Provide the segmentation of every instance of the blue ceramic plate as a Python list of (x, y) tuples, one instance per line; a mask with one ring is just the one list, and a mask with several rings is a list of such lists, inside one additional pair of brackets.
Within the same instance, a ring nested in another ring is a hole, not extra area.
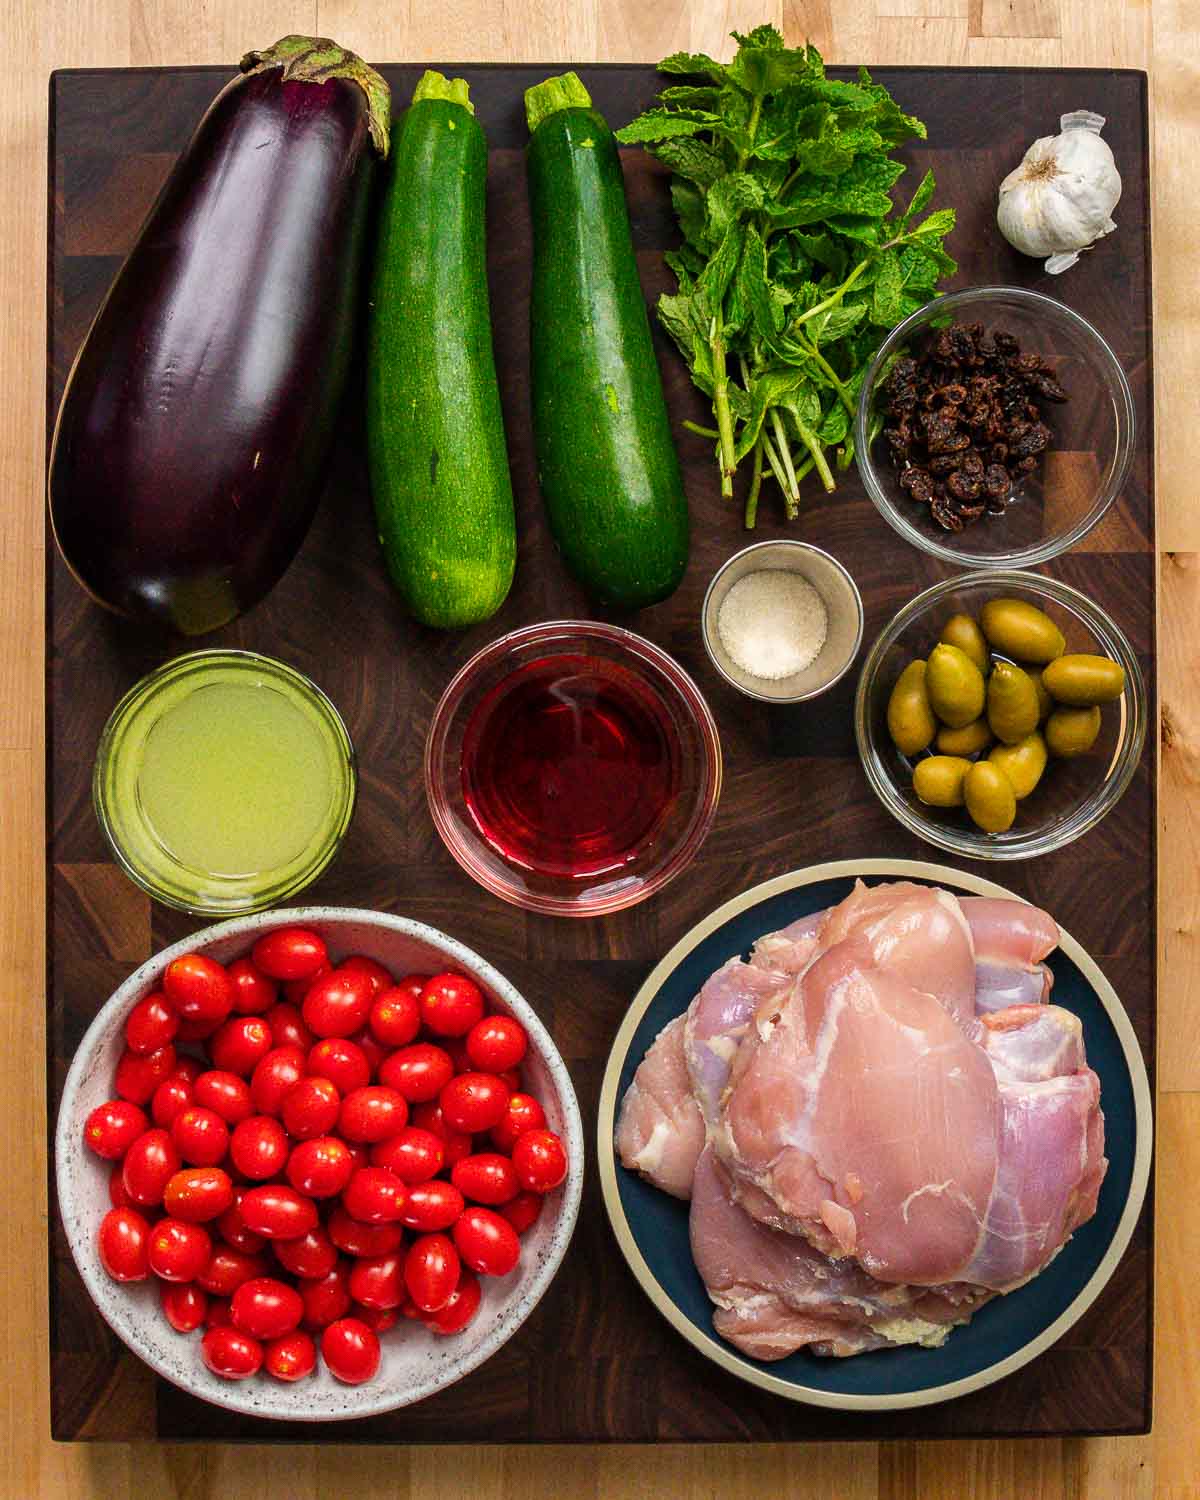
[(756, 1385), (796, 1401), (847, 1409), (887, 1409), (931, 1404), (979, 1389), (1023, 1366), (1060, 1338), (1101, 1292), (1129, 1242), (1147, 1190), (1152, 1144), (1151, 1096), (1145, 1066), (1131, 1024), (1115, 992), (1085, 951), (1066, 932), (1050, 961), (1055, 976), (1054, 1001), (1082, 1017), (1089, 1064), (1100, 1077), (1109, 1166), (1095, 1214), (1041, 1274), (1023, 1288), (986, 1304), (939, 1349), (908, 1347), (835, 1360), (801, 1352), (770, 1364), (743, 1356), (712, 1332), (712, 1304), (693, 1265), (688, 1240), (688, 1207), (618, 1165), (613, 1145), (616, 1111), (634, 1072), (661, 1028), (685, 1010), (707, 977), (732, 955), (745, 955), (758, 937), (843, 899), (857, 878), (917, 880), (970, 894), (1012, 896), (993, 882), (924, 862), (876, 860), (831, 863), (774, 879), (723, 905), (676, 944), (640, 989), (616, 1037), (606, 1069), (599, 1109), (598, 1158), (606, 1207), (619, 1244), (633, 1272), (658, 1309), (679, 1332), (715, 1363)]

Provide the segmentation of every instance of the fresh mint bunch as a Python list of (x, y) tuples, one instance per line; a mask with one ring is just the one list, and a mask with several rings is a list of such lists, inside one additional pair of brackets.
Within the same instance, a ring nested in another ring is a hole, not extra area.
[(642, 143), (675, 173), (670, 188), (684, 243), (665, 257), (680, 283), (677, 294), (660, 297), (658, 315), (688, 363), (694, 383), (711, 398), (717, 428), (688, 427), (716, 441), (723, 495), (732, 496), (735, 469), (749, 456), (753, 475), (744, 520), (753, 527), (764, 472), (771, 471), (783, 491), (788, 518), (799, 513), (799, 480), (814, 467), (827, 491), (835, 489), (833, 468), (846, 469), (853, 459), (853, 419), (859, 386), (885, 332), (936, 294), (937, 282), (957, 268), (942, 246), (956, 219), (952, 208), (921, 216), (935, 191), (928, 171), (905, 209), (897, 213), (889, 192), (905, 169), (889, 155), (902, 141), (927, 134), (863, 68), (855, 84), (826, 79), (822, 58), (814, 47), (787, 49), (775, 28), (763, 25), (745, 36), (733, 32), (740, 50), (727, 66), (701, 54), (676, 54), (659, 63), (659, 71), (698, 80), (662, 89), (656, 106), (616, 133), (624, 144)]

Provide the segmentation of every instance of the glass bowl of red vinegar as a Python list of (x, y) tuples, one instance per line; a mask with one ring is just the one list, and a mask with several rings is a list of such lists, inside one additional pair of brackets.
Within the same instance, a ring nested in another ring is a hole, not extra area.
[(524, 909), (583, 918), (615, 912), (655, 893), (692, 861), (715, 817), (723, 776), (718, 730), (703, 696), (683, 668), (659, 647), (630, 631), (598, 622), (554, 621), (524, 628), (502, 636), (472, 657), (447, 686), (433, 715), (425, 750), (425, 786), (434, 823), (452, 855), (476, 881), (497, 896)]

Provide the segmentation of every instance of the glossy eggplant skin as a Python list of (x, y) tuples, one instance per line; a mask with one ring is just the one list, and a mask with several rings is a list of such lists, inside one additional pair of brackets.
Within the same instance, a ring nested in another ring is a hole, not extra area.
[(47, 486), (55, 538), (72, 573), (96, 600), (121, 614), (195, 635), (217, 628), (258, 601), (279, 579), (303, 542), (319, 497), (354, 338), (371, 187), (376, 168), (363, 90), (347, 79), (284, 82), (279, 67), (237, 78), (216, 97), (162, 191), (79, 352), (66, 386), (53, 439)]

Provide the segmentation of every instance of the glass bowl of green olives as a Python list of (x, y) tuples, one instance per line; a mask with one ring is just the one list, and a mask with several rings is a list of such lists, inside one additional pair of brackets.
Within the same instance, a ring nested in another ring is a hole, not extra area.
[(855, 731), (862, 764), (875, 793), (900, 823), (931, 844), (969, 858), (999, 860), (1029, 858), (1061, 848), (1092, 828), (1115, 805), (1133, 777), (1144, 747), (1147, 719), (1146, 690), (1139, 663), (1125, 635), (1103, 609), (1067, 584), (1020, 570), (967, 573), (931, 586), (898, 612), (871, 647), (860, 676), (855, 703)]

